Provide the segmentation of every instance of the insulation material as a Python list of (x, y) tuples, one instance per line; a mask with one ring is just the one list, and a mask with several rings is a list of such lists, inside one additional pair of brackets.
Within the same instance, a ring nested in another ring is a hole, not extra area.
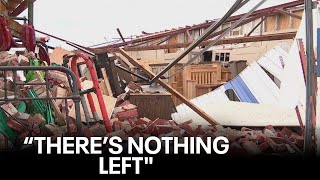
[(282, 79), (282, 75), (286, 62), (288, 54), (284, 49), (284, 44), (280, 46), (282, 47), (277, 47), (267, 53), (256, 62), (262, 67), (268, 71), (273, 75), (279, 79)]
[[(289, 48), (282, 43), (271, 50), (259, 59), (251, 64), (241, 73), (234, 79), (226, 84), (207, 94), (195, 98), (191, 100), (194, 103), (214, 118), (220, 123), (224, 125), (237, 125), (230, 122), (232, 118), (230, 114), (230, 119), (224, 119), (220, 109), (222, 109), (221, 104), (227, 106), (231, 104), (236, 109), (241, 109), (241, 104), (248, 104), (243, 102), (265, 104), (265, 106), (274, 105), (279, 103), (279, 96), (280, 90), (261, 67), (258, 63), (259, 62), (264, 65), (265, 68), (275, 72), (277, 69), (278, 74), (283, 74), (283, 68), (281, 69), (286, 63), (286, 59), (288, 56), (287, 49)], [(207, 122), (195, 113), (187, 106), (182, 104), (177, 107), (177, 113), (172, 114), (173, 119), (179, 121), (179, 120), (183, 121), (187, 119), (193, 119), (197, 123), (201, 124)], [(233, 89), (242, 103), (238, 102), (235, 106), (229, 99), (226, 94), (226, 89)], [(272, 113), (272, 111), (267, 111), (267, 108), (261, 110), (257, 107), (253, 106), (260, 112), (252, 113), (257, 116), (264, 114)], [(287, 112), (292, 119), (287, 122), (289, 124), (293, 124), (293, 117), (292, 112)], [(245, 122), (248, 125), (254, 126), (256, 122), (249, 120)], [(216, 115), (221, 115), (221, 119), (217, 119)], [(242, 120), (250, 117), (243, 117)], [(225, 115), (229, 112), (224, 111)], [(279, 75), (280, 79), (281, 80), (282, 75)], [(283, 57), (282, 61), (279, 57)], [(273, 70), (276, 65), (276, 70)], [(216, 108), (216, 111), (212, 110)], [(248, 109), (242, 109), (246, 111)], [(269, 114), (267, 117), (271, 117)], [(255, 118), (251, 117), (252, 120)]]
[(240, 76), (237, 76), (236, 78), (225, 85), (224, 86), (227, 90), (232, 89), (234, 90), (238, 97), (241, 101), (241, 102), (258, 103), (257, 99), (254, 96), (243, 80), (242, 80)]
[(248, 68), (240, 74), (240, 75), (250, 90), (258, 100), (259, 104), (273, 104), (278, 103), (279, 89), (277, 86), (263, 70), (256, 62), (254, 62), (248, 66), (251, 68)]
[(306, 88), (304, 80), (303, 70), (302, 69), (298, 46), (297, 39), (303, 39), (304, 43), (306, 38), (305, 31), (305, 20), (304, 16), (303, 16), (301, 24), (293, 44), (289, 53), (288, 59), (290, 60), (290, 64), (289, 62), (285, 67), (285, 71), (283, 75), (283, 80), (281, 84), (280, 95), (280, 105), (285, 107), (294, 108), (296, 105), (301, 104), (305, 107), (306, 98), (305, 96)]
[[(299, 126), (294, 109), (283, 108), (272, 105), (265, 105), (230, 101), (230, 102), (221, 103), (217, 103), (213, 102), (210, 104), (196, 104), (223, 126), (246, 126), (255, 127), (266, 126), (271, 124), (274, 126)], [(209, 123), (207, 122), (197, 114), (191, 110), (188, 106), (182, 105), (177, 107), (177, 111), (180, 112), (179, 114), (175, 113), (172, 115), (174, 120), (178, 123), (182, 123), (189, 119), (192, 119), (194, 124), (201, 125), (209, 125)]]

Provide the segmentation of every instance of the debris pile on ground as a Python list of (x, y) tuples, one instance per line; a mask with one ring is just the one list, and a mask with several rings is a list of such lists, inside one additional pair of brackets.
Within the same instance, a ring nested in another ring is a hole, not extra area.
[[(0, 149), (7, 149), (22, 142), (26, 136), (51, 136), (52, 132), (49, 130), (48, 125), (56, 124), (62, 128), (66, 126), (65, 117), (66, 119), (66, 113), (63, 114), (66, 105), (65, 100), (40, 100), (36, 98), (57, 97), (64, 97), (70, 94), (70, 90), (66, 74), (56, 71), (48, 71), (47, 78), (44, 71), (17, 71), (15, 73), (9, 69), (3, 69), (0, 73)], [(23, 51), (12, 52), (2, 51), (0, 54), (0, 66), (47, 66), (46, 62), (37, 59), (35, 53)], [(48, 86), (44, 85), (24, 85), (24, 83), (28, 83), (32, 84), (37, 83), (43, 83), (47, 82)], [(70, 109), (73, 103), (68, 101), (67, 105)], [(53, 134), (57, 135), (57, 131)], [(22, 99), (30, 99), (28, 100), (21, 100)], [(48, 87), (48, 93), (46, 90)]]
[(284, 155), (282, 156), (291, 155), (299, 155), (303, 146), (303, 139), (302, 134), (298, 131), (294, 132), (288, 128), (277, 129), (271, 126), (268, 126), (264, 128), (258, 128), (252, 129), (244, 127), (240, 129), (225, 128), (219, 125), (213, 126), (196, 125), (190, 120), (178, 125), (174, 120), (154, 119), (151, 120), (145, 117), (139, 117), (136, 106), (127, 101), (125, 101), (114, 109), (111, 121), (113, 132), (111, 133), (107, 133), (103, 124), (97, 124), (90, 128), (92, 136), (119, 136), (125, 140), (128, 137), (142, 137), (146, 138), (150, 136), (165, 137), (179, 137), (181, 140), (185, 137), (201, 137), (204, 141), (208, 137), (214, 138), (220, 136), (227, 137), (230, 142), (230, 153), (238, 155)]
[[(86, 137), (98, 136), (102, 137), (107, 136), (118, 136), (124, 139), (128, 137), (143, 137), (156, 136), (161, 137), (165, 136), (172, 137), (200, 137), (202, 138), (224, 136), (228, 138), (230, 142), (230, 152), (236, 154), (241, 154), (262, 155), (267, 154), (290, 155), (296, 155), (300, 153), (303, 145), (303, 138), (302, 133), (288, 128), (275, 129), (271, 126), (263, 128), (252, 129), (248, 128), (236, 129), (226, 128), (219, 125), (213, 126), (200, 126), (193, 124), (192, 120), (188, 120), (182, 124), (178, 124), (174, 121), (160, 118), (150, 119), (147, 117), (140, 117), (138, 111), (138, 107), (127, 100), (131, 93), (160, 93), (155, 89), (150, 89), (146, 91), (137, 84), (130, 82), (127, 87), (127, 93), (118, 96), (117, 101), (118, 105), (113, 108), (110, 120), (113, 132), (107, 133), (104, 122), (102, 121), (92, 121), (89, 125), (83, 120), (83, 132)], [(14, 91), (13, 73), (7, 70), (5, 74), (1, 74), (0, 83), (0, 95), (1, 101), (0, 108), (0, 150), (7, 149), (12, 145), (21, 144), (26, 136), (44, 136), (56, 138), (62, 136), (77, 136), (77, 130), (75, 124), (75, 119), (70, 116), (70, 112), (74, 104), (72, 100), (65, 102), (65, 100), (57, 99), (48, 101), (42, 100), (32, 100), (39, 97), (46, 97), (47, 94), (45, 85), (37, 85), (31, 86), (18, 85)], [(16, 83), (27, 82), (48, 82), (49, 86), (48, 93), (50, 97), (65, 97), (71, 94), (70, 86), (66, 75), (58, 71), (49, 71), (47, 80), (43, 72), (39, 71), (19, 72), (16, 73), (17, 79)], [(17, 54), (10, 54), (6, 52), (0, 52), (0, 66), (38, 66), (43, 63), (35, 58), (34, 53)], [(6, 95), (8, 99), (14, 95), (15, 90), (19, 98), (30, 98), (31, 100), (21, 101), (4, 101)], [(91, 87), (93, 83), (84, 78), (82, 85)], [(68, 132), (65, 120), (67, 116), (70, 120), (70, 128)]]

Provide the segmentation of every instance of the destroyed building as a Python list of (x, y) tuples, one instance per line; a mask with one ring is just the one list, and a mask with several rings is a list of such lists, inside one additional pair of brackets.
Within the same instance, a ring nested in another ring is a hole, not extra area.
[[(147, 33), (130, 40), (125, 40), (117, 29), (123, 41), (96, 48), (88, 48), (37, 30), (32, 25), (32, 13), (26, 18), (16, 18), (26, 8), (32, 9), (33, 5), (24, 1), (0, 1), (1, 18), (2, 42), (0, 58), (1, 84), (1, 96), (0, 147), (6, 149), (20, 147), (22, 140), (28, 136), (71, 136), (84, 135), (88, 137), (95, 136), (145, 137), (152, 136), (166, 136), (187, 137), (191, 136), (208, 137), (226, 136), (230, 141), (232, 152), (243, 154), (266, 154), (301, 155), (304, 142), (304, 127), (308, 121), (304, 115), (307, 111), (306, 94), (306, 43), (309, 39), (305, 37), (307, 26), (305, 20), (304, 2), (300, 0), (259, 10), (254, 9), (246, 14), (232, 16), (225, 14), (226, 19), (209, 20), (204, 23), (153, 33)], [(49, 55), (46, 38), (36, 36), (35, 32), (61, 40), (78, 49), (72, 52), (57, 48)], [(316, 106), (312, 103), (312, 113), (315, 113)], [(320, 13), (315, 9), (313, 13), (315, 17)], [(24, 48), (24, 50), (15, 50), (16, 46)], [(315, 115), (311, 119), (315, 126)], [(20, 24), (19, 20), (26, 21)], [(317, 24), (316, 18), (313, 23)]]

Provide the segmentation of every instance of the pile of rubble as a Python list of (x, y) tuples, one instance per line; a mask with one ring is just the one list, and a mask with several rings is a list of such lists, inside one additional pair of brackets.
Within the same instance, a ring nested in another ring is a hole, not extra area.
[[(58, 73), (54, 71), (48, 71), (48, 79), (45, 79), (44, 72), (40, 71), (16, 71), (16, 76), (14, 79), (14, 72), (9, 69), (3, 69), (0, 73), (0, 150), (10, 149), (10, 147), (16, 146), (22, 142), (26, 136), (51, 136), (52, 134), (50, 128), (51, 124), (56, 124), (66, 129), (64, 120), (66, 115), (63, 116), (63, 111), (66, 103), (62, 100), (51, 100), (47, 101), (37, 100), (31, 100), (38, 98), (47, 98), (46, 85), (21, 85), (25, 83), (30, 83), (32, 84), (48, 82), (48, 88), (49, 97), (54, 97), (58, 96), (62, 89), (66, 90), (66, 96), (69, 92), (68, 83), (66, 75)], [(47, 66), (46, 62), (41, 61), (36, 58), (36, 54), (32, 52), (21, 51), (13, 52), (2, 51), (0, 54), (0, 66)], [(29, 100), (15, 100), (15, 98), (26, 99), (31, 99)], [(74, 103), (68, 103), (69, 109)], [(16, 87), (13, 83), (17, 83)], [(9, 101), (8, 99), (14, 99)]]
[(90, 131), (86, 131), (88, 136), (118, 136), (125, 140), (128, 137), (133, 137), (135, 138), (142, 137), (146, 138), (151, 136), (164, 137), (179, 137), (182, 141), (184, 137), (201, 137), (204, 141), (208, 137), (214, 138), (220, 136), (224, 136), (228, 138), (230, 145), (230, 153), (238, 155), (261, 155), (272, 154), (285, 156), (288, 155), (299, 155), (303, 146), (303, 139), (302, 134), (298, 131), (294, 132), (288, 128), (276, 129), (272, 126), (268, 126), (264, 128), (250, 129), (244, 127), (238, 130), (237, 129), (225, 128), (219, 125), (213, 126), (196, 125), (190, 120), (178, 125), (174, 120), (159, 119), (151, 120), (145, 117), (141, 118), (139, 116), (135, 105), (130, 104), (129, 100), (115, 108), (112, 116), (111, 123), (114, 131), (108, 134), (105, 129), (103, 124), (97, 124), (90, 128)]
[[(142, 87), (134, 83), (129, 83), (127, 93), (119, 96), (117, 100), (118, 106), (113, 108), (110, 122), (114, 131), (108, 134), (103, 121), (87, 124), (83, 121), (83, 131), (86, 137), (99, 136), (99, 137), (110, 136), (118, 136), (124, 139), (128, 137), (147, 137), (152, 136), (163, 137), (163, 136), (184, 138), (181, 137), (202, 137), (205, 141), (206, 137), (213, 137), (224, 136), (228, 138), (230, 142), (230, 152), (236, 154), (251, 154), (255, 155), (266, 154), (295, 155), (300, 154), (303, 146), (303, 138), (302, 133), (288, 128), (276, 129), (271, 126), (263, 128), (252, 129), (246, 128), (237, 129), (225, 128), (219, 125), (213, 126), (200, 126), (193, 124), (192, 119), (178, 125), (174, 120), (159, 119), (149, 119), (146, 117), (139, 117), (137, 106), (128, 102), (127, 97), (132, 93), (143, 93)], [(77, 132), (74, 120), (71, 115), (66, 113), (66, 109), (72, 109), (73, 102), (58, 99), (46, 104), (45, 101), (1, 101), (0, 118), (0, 149), (7, 149), (12, 145), (20, 145), (26, 136), (45, 136), (49, 137), (72, 136), (76, 136)], [(49, 90), (50, 96), (59, 97), (70, 95), (71, 91), (66, 76), (57, 72), (49, 73), (50, 88)], [(0, 55), (0, 66), (23, 66), (30, 65), (30, 62), (35, 60), (35, 53), (27, 53), (22, 55), (12, 54), (3, 51)], [(37, 96), (42, 97), (46, 92), (42, 85), (27, 87), (19, 85), (18, 92), (19, 97), (32, 97)], [(19, 82), (41, 82), (46, 81), (40, 72), (21, 72), (17, 74)], [(12, 96), (13, 91), (12, 72), (7, 71), (7, 96)], [(4, 74), (0, 80), (0, 98), (4, 99)], [(66, 116), (70, 116), (70, 131), (68, 131), (65, 122)], [(31, 88), (34, 96), (29, 91)], [(47, 108), (40, 112), (41, 108)]]

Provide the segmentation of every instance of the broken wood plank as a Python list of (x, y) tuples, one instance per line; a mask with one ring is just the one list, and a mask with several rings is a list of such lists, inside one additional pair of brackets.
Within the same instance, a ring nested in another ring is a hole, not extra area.
[(104, 82), (103, 83), (105, 84), (107, 92), (108, 93), (104, 95), (113, 96), (111, 87), (109, 81), (107, 74), (105, 69), (102, 69), (103, 78), (104, 80), (103, 79)]
[[(60, 124), (61, 126), (66, 125), (66, 122), (64, 117), (60, 110), (60, 109), (55, 100), (51, 99), (50, 102), (51, 105), (55, 113), (55, 120), (59, 126)], [(45, 81), (41, 76), (39, 71), (35, 71), (35, 75), (38, 81), (42, 83), (45, 83)], [(46, 87), (47, 86), (43, 85), (41, 86), (44, 91), (46, 91)], [(49, 92), (49, 96), (52, 97), (53, 97), (50, 91)]]
[[(213, 125), (218, 125), (219, 123), (217, 122), (210, 116), (199, 108), (189, 100), (187, 99), (181, 94), (170, 86), (160, 79), (159, 79), (156, 81), (168, 91), (179, 99), (188, 106), (194, 111), (198, 114), (208, 122)], [(145, 73), (152, 78), (156, 75), (155, 74), (139, 63), (135, 60), (126, 52), (123, 49), (119, 48), (119, 52), (125, 57), (134, 65), (138, 67)]]

